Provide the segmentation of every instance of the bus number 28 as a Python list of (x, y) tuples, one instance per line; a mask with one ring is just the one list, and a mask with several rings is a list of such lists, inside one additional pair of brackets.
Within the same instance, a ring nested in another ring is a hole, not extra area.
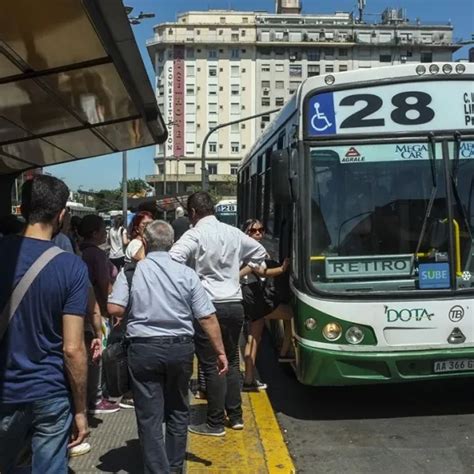
[[(415, 125), (424, 124), (430, 122), (435, 115), (434, 110), (428, 106), (432, 100), (431, 96), (427, 93), (416, 91), (409, 91), (394, 95), (391, 101), (394, 107), (391, 113), (391, 119), (396, 123), (402, 125)], [(353, 128), (385, 126), (385, 118), (368, 118), (382, 108), (383, 104), (383, 100), (379, 96), (371, 94), (354, 94), (341, 99), (340, 106), (352, 106), (361, 101), (366, 103), (365, 107), (349, 116), (341, 123), (340, 128)]]

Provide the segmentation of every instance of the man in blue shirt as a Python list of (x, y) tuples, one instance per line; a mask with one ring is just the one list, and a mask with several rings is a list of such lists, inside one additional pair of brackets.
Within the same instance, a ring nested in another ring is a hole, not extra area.
[[(168, 251), (172, 247), (174, 234), (172, 227), (164, 221), (152, 221), (146, 228), (144, 235), (147, 252), (146, 258), (137, 264), (130, 291), (123, 270), (119, 275), (109, 298), (108, 313), (122, 319), (126, 308), (130, 307), (126, 332), (129, 343), (128, 356), (139, 435), (144, 461), (144, 473), (149, 474), (181, 473), (185, 455), (189, 414), (188, 389), (191, 376), (194, 353), (194, 320), (198, 321), (208, 337), (214, 351), (214, 362), (220, 375), (227, 373), (228, 365), (214, 307), (207, 295), (196, 273), (190, 268), (171, 260)], [(163, 441), (162, 422), (166, 422), (166, 442)]]
[[(32, 473), (67, 473), (67, 449), (71, 431), (71, 423), (74, 417), (74, 429), (70, 447), (78, 445), (88, 436), (86, 409), (87, 354), (84, 342), (84, 318), (87, 308), (89, 284), (86, 267), (79, 257), (64, 251), (52, 259), (33, 281), (14, 314), (0, 343), (0, 471), (8, 473), (14, 468), (19, 452), (32, 435)], [(2, 266), (0, 281), (0, 312), (7, 305), (13, 290), (26, 272), (44, 252), (54, 246), (50, 238), (59, 231), (69, 193), (65, 183), (53, 177), (38, 175), (25, 183), (22, 190), (22, 212), (27, 224), (24, 234), (7, 236), (0, 240), (0, 259)]]

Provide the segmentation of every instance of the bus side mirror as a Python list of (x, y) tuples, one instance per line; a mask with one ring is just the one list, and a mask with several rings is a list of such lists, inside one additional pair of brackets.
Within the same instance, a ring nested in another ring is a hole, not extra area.
[(271, 173), (272, 193), (276, 202), (283, 203), (287, 203), (291, 202), (291, 194), (289, 176), (289, 155), (287, 150), (273, 150), (270, 158), (271, 162)]

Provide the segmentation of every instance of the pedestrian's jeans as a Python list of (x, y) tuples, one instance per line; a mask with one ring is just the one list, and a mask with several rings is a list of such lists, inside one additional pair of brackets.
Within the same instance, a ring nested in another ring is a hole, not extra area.
[(0, 404), (0, 472), (7, 474), (15, 472), (14, 466), (21, 451), (31, 438), (32, 452), (32, 474), (66, 474), (68, 469), (68, 454), (67, 450), (72, 420), (71, 403), (68, 395), (43, 400), (20, 404)]
[[(188, 389), (192, 371), (194, 348), (192, 337), (172, 338), (165, 337), (131, 338), (128, 350), (128, 358), (139, 436), (144, 462), (144, 474), (165, 474), (182, 469), (186, 450), (187, 430), (189, 423), (189, 404)], [(162, 422), (166, 422), (166, 441), (163, 440)]]
[(239, 302), (219, 303), (214, 302), (217, 317), (221, 330), (223, 342), (229, 365), (229, 370), (226, 376), (219, 376), (216, 362), (217, 356), (206, 335), (199, 324), (195, 324), (195, 336), (196, 352), (206, 379), (206, 391), (208, 403), (207, 416), (207, 424), (214, 428), (224, 428), (225, 411), (231, 422), (241, 421), (242, 417), (241, 396), (241, 385), (238, 344), (244, 317), (243, 304)]

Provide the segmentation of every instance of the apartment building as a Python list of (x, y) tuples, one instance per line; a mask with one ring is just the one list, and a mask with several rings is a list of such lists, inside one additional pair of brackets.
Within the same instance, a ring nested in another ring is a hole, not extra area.
[[(169, 137), (167, 143), (157, 146), (155, 159), (156, 173), (147, 177), (147, 181), (155, 187), (157, 195), (184, 195), (200, 187), (202, 143), (209, 130), (218, 125), (282, 107), (306, 77), (334, 72), (411, 62), (449, 61), (459, 46), (453, 42), (451, 25), (426, 25), (418, 21), (409, 23), (403, 10), (386, 9), (378, 23), (366, 23), (346, 12), (337, 12), (332, 15), (300, 15), (300, 0), (276, 0), (276, 13), (227, 11), (217, 10), (179, 14), (176, 22), (157, 25), (154, 29), (154, 37), (146, 43), (156, 71), (156, 89), (157, 99), (168, 127)], [(239, 163), (271, 119), (269, 114), (260, 118), (223, 128), (211, 134), (204, 151), (206, 168), (211, 187), (218, 187), (223, 194), (231, 195)]]

